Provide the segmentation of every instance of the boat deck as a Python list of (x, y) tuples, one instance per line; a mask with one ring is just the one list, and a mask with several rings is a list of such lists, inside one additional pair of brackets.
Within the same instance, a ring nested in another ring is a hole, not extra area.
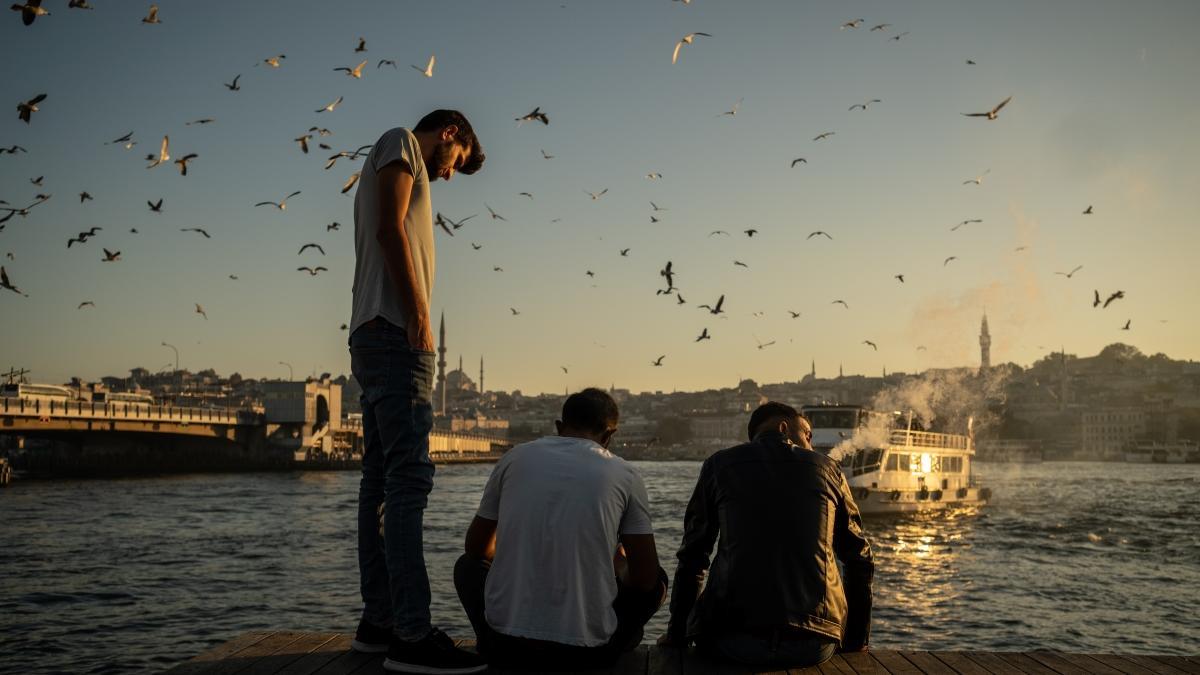
[[(616, 675), (715, 675), (762, 672), (838, 675), (895, 674), (899, 675), (944, 674), (978, 675), (1008, 673), (1027, 673), (1039, 675), (1161, 675), (1200, 674), (1200, 657), (1097, 654), (1074, 654), (1046, 651), (1022, 652), (973, 652), (877, 650), (866, 653), (841, 654), (816, 667), (778, 671), (758, 671), (714, 663), (699, 656), (693, 648), (686, 651), (644, 646), (626, 654), (614, 667), (586, 672)], [(351, 635), (293, 631), (247, 632), (167, 671), (172, 675), (206, 675), (242, 673), (248, 675), (346, 675), (352, 673), (383, 673), (382, 655), (359, 654), (350, 649)], [(471, 641), (459, 641), (465, 647)]]

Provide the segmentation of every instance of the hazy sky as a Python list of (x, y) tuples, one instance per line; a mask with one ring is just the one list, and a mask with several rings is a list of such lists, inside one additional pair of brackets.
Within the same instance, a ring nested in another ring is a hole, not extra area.
[[(95, 377), (174, 361), (163, 340), (179, 346), (182, 367), (265, 377), (325, 371), (349, 372), (347, 337), (353, 268), (353, 197), (338, 192), (358, 162), (322, 169), (327, 150), (303, 155), (293, 139), (313, 125), (329, 127), (334, 150), (354, 149), (441, 106), (463, 110), (489, 156), (481, 173), (434, 186), (434, 208), (455, 219), (479, 213), (451, 238), (439, 231), (433, 313), (446, 312), (451, 363), (462, 353), (473, 377), (484, 354), (488, 388), (554, 391), (600, 383), (646, 391), (731, 386), (741, 376), (770, 382), (800, 378), (815, 358), (819, 375), (906, 370), (978, 363), (978, 321), (986, 308), (991, 325), (993, 362), (1029, 363), (1054, 348), (1088, 355), (1117, 340), (1177, 358), (1200, 359), (1198, 208), (1200, 2), (763, 2), (642, 0), (626, 2), (159, 2), (161, 25), (143, 25), (146, 4), (98, 0), (94, 11), (67, 9), (65, 0), (45, 0), (51, 15), (26, 28), (15, 11), (0, 16), (0, 51), (7, 110), (0, 118), (0, 146), (22, 145), (29, 154), (0, 154), (0, 198), (21, 207), (42, 191), (54, 198), (0, 230), (0, 262), (29, 298), (0, 291), (0, 368), (29, 367), (36, 382)], [(185, 178), (172, 165), (147, 170), (143, 157), (170, 133), (172, 157), (198, 152)], [(687, 306), (655, 293), (669, 259)], [(12, 108), (39, 93), (49, 94), (27, 127)], [(676, 40), (694, 30), (713, 34), (684, 48), (678, 65), (669, 61)], [(1127, 294), (1104, 310), (1091, 308), (1093, 289)], [(719, 319), (695, 307), (724, 293), (727, 313)], [(513, 122), (537, 105), (550, 116), (550, 126)], [(299, 190), (285, 212), (251, 205)], [(959, 115), (989, 109), (1012, 94), (996, 122)], [(85, 244), (66, 248), (67, 238), (94, 225), (105, 229)], [(332, 71), (368, 59), (361, 81)], [(133, 130), (139, 144), (131, 150), (104, 143)], [(438, 56), (432, 80), (408, 67)], [(279, 53), (288, 55), (278, 70), (254, 64)], [(306, 242), (320, 243), (329, 255), (295, 253)], [(295, 268), (318, 263), (330, 271), (313, 278)], [(340, 95), (346, 99), (333, 113), (313, 113)], [(102, 262), (102, 247), (121, 251), (120, 262)], [(145, 202), (161, 198), (165, 212), (151, 214)], [(652, 225), (650, 200), (666, 208)], [(240, 73), (241, 92), (221, 86)], [(509, 221), (488, 219), (485, 201)], [(203, 226), (213, 238), (178, 230)], [(735, 117), (718, 116), (743, 98)], [(846, 109), (877, 97), (867, 111)], [(962, 183), (990, 169), (980, 185)], [(706, 326), (713, 340), (693, 342)], [(369, 51), (354, 54), (359, 35)]]

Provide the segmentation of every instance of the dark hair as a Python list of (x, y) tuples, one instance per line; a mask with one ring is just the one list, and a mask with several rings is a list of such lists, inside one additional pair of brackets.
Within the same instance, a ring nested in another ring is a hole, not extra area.
[(470, 149), (470, 155), (458, 172), (463, 174), (470, 175), (476, 173), (481, 167), (485, 159), (485, 155), (470, 123), (460, 111), (446, 109), (438, 109), (426, 115), (421, 119), (413, 130), (422, 132), (431, 131), (439, 131), (448, 126), (453, 125), (459, 129), (455, 137), (456, 142)]
[(564, 426), (572, 429), (599, 434), (616, 428), (619, 420), (619, 411), (616, 403), (610, 395), (598, 388), (588, 388), (567, 397), (562, 409), (562, 422)]
[(759, 406), (751, 415), (747, 428), (749, 440), (753, 440), (759, 427), (770, 420), (778, 418), (785, 418), (789, 421), (801, 416), (795, 408), (779, 402), (770, 401)]

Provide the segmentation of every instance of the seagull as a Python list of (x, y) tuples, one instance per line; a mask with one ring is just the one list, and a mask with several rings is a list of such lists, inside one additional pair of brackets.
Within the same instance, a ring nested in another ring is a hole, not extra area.
[(1102, 308), (1107, 308), (1110, 303), (1118, 299), (1124, 298), (1124, 291), (1118, 290), (1111, 294), (1105, 301)]
[(981, 174), (972, 179), (965, 180), (962, 184), (965, 185), (970, 184), (979, 185), (983, 182), (983, 177), (989, 173), (990, 173), (990, 168)]
[(1085, 215), (1089, 215), (1093, 214), (1093, 207), (1094, 206), (1090, 205), (1082, 212)]
[(593, 201), (598, 200), (602, 196), (608, 192), (607, 187), (601, 191), (597, 193), (593, 193), (585, 190), (583, 191), (590, 196)]
[(916, 348), (917, 351), (927, 351), (927, 348), (923, 345), (918, 345)]
[(720, 113), (716, 116), (736, 116), (737, 111), (744, 98), (739, 98), (738, 102), (735, 103), (731, 110)]
[(169, 137), (165, 135), (160, 145), (160, 151), (157, 157), (154, 155), (147, 155), (147, 161), (152, 162), (147, 168), (154, 168), (170, 160), (169, 149)]
[(814, 141), (818, 141), (836, 134), (836, 132), (824, 132), (811, 139)]
[(189, 161), (198, 157), (196, 153), (191, 153), (173, 162), (180, 168), (181, 176), (187, 176), (187, 165)]
[(254, 204), (255, 207), (266, 205), (270, 205), (274, 206), (279, 210), (286, 210), (286, 203), (288, 199), (301, 194), (301, 191), (295, 191), (284, 198), (279, 202), (265, 201)]
[(501, 220), (507, 222), (507, 219), (502, 216), (496, 212), (489, 206), (485, 202), (485, 207), (489, 212), (492, 219), (496, 219)]
[(652, 200), (650, 203), (652, 207), (652, 208), (655, 212), (659, 211), (663, 211), (667, 210), (666, 208), (657, 206)]
[(12, 4), (11, 10), (21, 12), (24, 25), (30, 26), (38, 16), (48, 16), (50, 12), (41, 7), (41, 0), (28, 0), (23, 4)]
[(354, 172), (347, 180), (344, 184), (340, 192), (343, 194), (347, 193), (351, 189), (352, 189), (359, 179), (362, 172)]
[(479, 214), (473, 214), (466, 217), (457, 222), (454, 221), (449, 218), (444, 218), (444, 220), (456, 230), (461, 228), (466, 221), (477, 216)]
[(1014, 252), (1021, 252), (1026, 250), (1030, 247), (1022, 245), (1014, 249)]
[(286, 58), (286, 55), (282, 54), (276, 56), (264, 59), (263, 62), (273, 68), (279, 68), (281, 64), (280, 63), (281, 60)]
[(323, 137), (328, 136), (333, 134), (329, 129), (312, 126), (308, 131), (309, 133), (316, 132)]
[(1101, 302), (1099, 295), (1098, 290), (1094, 290), (1094, 295), (1093, 308), (1100, 306)]
[(231, 83), (222, 83), (228, 90), (233, 91), (240, 91), (240, 86), (238, 82), (240, 78), (240, 74), (237, 74)]
[(435, 55), (432, 55), (424, 68), (410, 64), (410, 67), (416, 70), (428, 78), (433, 78), (433, 70), (435, 65), (436, 59)]
[(898, 41), (902, 38), (910, 33), (910, 31), (905, 31), (903, 32), (898, 34), (890, 38), (890, 39), (894, 41)]
[(474, 250), (480, 250), (483, 246), (473, 242), (472, 241), (471, 245)]
[(94, 308), (96, 304), (92, 301), (83, 301), (77, 306), (77, 310), (86, 307), (90, 307)]
[(665, 359), (665, 355), (661, 355), (661, 356), (651, 362), (653, 366), (660, 367), (663, 365), (663, 359)]
[(673, 277), (672, 262), (668, 261), (665, 266), (660, 272), (660, 276), (666, 278), (668, 282), (668, 292), (674, 288)]
[(875, 351), (878, 351), (877, 345), (873, 342), (869, 340), (865, 340), (864, 339), (863, 344), (871, 346)]
[(650, 216), (650, 220), (651, 224), (660, 222), (660, 220), (656, 217), (652, 215)]
[(752, 229), (747, 229), (743, 231), (749, 238), (751, 238), (756, 234), (758, 233), (758, 230), (751, 228)]
[(957, 259), (957, 256), (950, 256), (945, 259), (943, 264), (944, 268), (949, 262)]
[(1126, 330), (1126, 331), (1130, 330), (1131, 323), (1131, 319), (1127, 319), (1126, 323), (1125, 324), (1121, 329), (1122, 330)]
[(951, 231), (955, 231), (960, 228), (968, 224), (975, 223), (983, 223), (982, 219), (970, 219), (962, 221), (957, 225), (950, 227)]
[(367, 51), (365, 38), (359, 37), (358, 44), (354, 50), (356, 53), (361, 52)]
[(158, 18), (158, 8), (156, 4), (151, 4), (147, 16), (142, 18), (141, 22), (147, 24), (158, 24), (162, 22)]
[(893, 24), (883, 23), (884, 24), (879, 24), (870, 28), (870, 32), (881, 31), (888, 29)]
[(377, 64), (377, 69), (381, 67), (386, 64), (386, 65), (390, 65), (395, 69), (398, 67), (395, 60), (388, 59), (380, 59)]
[(308, 145), (308, 141), (311, 137), (311, 134), (306, 134), (294, 139), (294, 142), (298, 143), (303, 153), (307, 154), (309, 150)]
[(343, 97), (339, 96), (337, 99), (325, 106), (315, 111), (316, 113), (331, 112), (343, 101)]
[(741, 266), (748, 269), (748, 265), (745, 263), (738, 260), (734, 260), (733, 263), (736, 266)]
[(202, 235), (207, 239), (211, 237), (204, 228), (194, 227), (192, 228), (181, 228), (180, 231), (185, 232), (191, 231), (196, 232)]
[(900, 283), (904, 283), (904, 275), (902, 274), (898, 274), (894, 275), (894, 278), (898, 279)]
[(808, 163), (806, 158), (801, 157), (792, 160), (791, 164), (791, 168), (794, 168), (797, 163), (802, 163), (806, 164)]
[(27, 149), (15, 144), (11, 146), (6, 148), (0, 146), (0, 154), (15, 154), (18, 152), (23, 152), (28, 153)]
[(19, 288), (12, 284), (4, 267), (0, 265), (0, 287), (14, 292), (23, 296), (28, 297), (28, 294), (22, 292)]
[(216, 120), (213, 118), (203, 118), (201, 119), (194, 120), (185, 123), (185, 126), (198, 125), (203, 125), (211, 123)]
[(589, 270), (585, 271), (586, 276), (594, 278), (595, 275), (593, 271)]
[(30, 179), (30, 183), (36, 186), (42, 186), (44, 177), (44, 175), (33, 178)]
[(768, 342), (763, 343), (758, 341), (757, 337), (754, 338), (757, 344), (757, 349), (761, 350), (772, 345), (776, 344), (776, 340), (772, 340)]
[(156, 203), (154, 202), (146, 201), (151, 211), (157, 213), (162, 213), (163, 198), (160, 198)]
[(296, 271), (304, 271), (308, 272), (312, 276), (316, 276), (319, 272), (324, 271), (329, 271), (324, 266), (318, 266), (314, 268), (306, 266), (302, 267), (298, 267)]
[(686, 304), (686, 301), (682, 296), (677, 289), (676, 294), (677, 300), (677, 304), (681, 305)]
[(864, 103), (852, 105), (849, 109), (849, 111), (853, 111), (857, 108), (861, 108), (865, 112), (870, 104), (874, 103), (883, 102), (879, 99), (872, 99)]
[(111, 251), (104, 247), (103, 250), (105, 255), (104, 262), (119, 261), (121, 253), (120, 251)]
[(47, 94), (40, 94), (29, 100), (18, 103), (17, 107), (19, 114), (19, 118), (27, 124), (30, 124), (31, 114), (40, 110), (37, 104), (46, 99)]
[(966, 64), (969, 65), (976, 65), (976, 63), (974, 60), (970, 59), (966, 59)]
[(847, 303), (843, 300), (836, 300), (831, 302), (831, 304), (839, 304), (843, 305), (846, 309), (850, 309)]
[(707, 304), (698, 306), (699, 308), (706, 309), (713, 315), (720, 315), (723, 311), (722, 307), (725, 295), (721, 295), (715, 305), (713, 306)]
[(981, 113), (961, 113), (965, 116), (976, 117), (986, 117), (989, 121), (993, 121), (997, 119), (999, 111), (1011, 100), (1012, 96), (1010, 96), (987, 112)]
[(569, 374), (568, 368), (565, 366), (560, 366), (561, 370), (565, 373), (563, 374)]
[(707, 339), (711, 339), (711, 335), (708, 332), (707, 328), (704, 328), (699, 336), (695, 340), (695, 342), (699, 342)]
[(195, 303), (195, 312), (203, 316), (206, 321), (208, 317), (203, 307), (199, 303)]
[(544, 149), (540, 149), (540, 151), (544, 159), (552, 159), (555, 157), (552, 155), (550, 155), (545, 152)]
[(664, 176), (658, 172), (650, 172), (645, 175), (648, 180), (655, 180), (660, 179)]
[(806, 237), (806, 241), (807, 240), (819, 235), (824, 236), (831, 241), (833, 239), (831, 235), (824, 231), (813, 231)]
[(694, 32), (686, 35), (678, 41), (675, 46), (671, 62), (675, 64), (677, 61), (680, 51), (685, 44), (689, 45), (693, 43), (694, 38), (698, 36), (712, 37), (710, 34), (702, 32)]
[(80, 204), (87, 200), (95, 200), (87, 191), (84, 191), (79, 194), (80, 200)]
[(348, 325), (344, 323), (340, 325), (340, 330), (346, 330), (348, 329)]
[(327, 232), (332, 231), (336, 231), (340, 229), (341, 225), (339, 222), (335, 221), (326, 226)]
[(228, 278), (232, 280), (238, 280), (239, 278), (237, 275), (231, 274), (227, 276), (229, 277)]
[(345, 71), (350, 78), (361, 79), (362, 75), (362, 70), (368, 61), (364, 60), (353, 68), (345, 67), (340, 67), (333, 69), (335, 72), (340, 71)]
[(510, 310), (513, 316), (516, 316), (520, 314), (520, 313), (517, 309), (510, 307)]
[(298, 255), (303, 253), (307, 249), (311, 247), (316, 249), (323, 255), (325, 255), (325, 251), (319, 244), (315, 243), (307, 243), (301, 247), (302, 248), (298, 251)]
[(531, 192), (519, 192), (518, 195), (521, 196), (526, 196), (532, 200), (534, 198)]
[(517, 121), (519, 126), (526, 122), (535, 120), (540, 121), (545, 125), (548, 125), (548, 116), (544, 113), (540, 111), (540, 106), (534, 108), (531, 112), (523, 116), (514, 119)]
[(629, 248), (624, 248), (619, 251), (620, 255), (623, 257), (627, 257), (631, 249)]
[(1059, 272), (1055, 272), (1056, 275), (1061, 275), (1069, 279), (1073, 277), (1074, 274), (1083, 268), (1083, 265), (1077, 266), (1068, 273)]
[(730, 236), (728, 232), (723, 230), (715, 230), (711, 232), (708, 234), (709, 237), (720, 234), (718, 235)]
[(856, 19), (845, 23), (840, 26), (840, 30), (844, 30), (848, 28), (855, 29), (859, 27), (865, 20), (863, 19)]
[(131, 142), (134, 132), (132, 131), (110, 142), (106, 142), (105, 144), (117, 144)]

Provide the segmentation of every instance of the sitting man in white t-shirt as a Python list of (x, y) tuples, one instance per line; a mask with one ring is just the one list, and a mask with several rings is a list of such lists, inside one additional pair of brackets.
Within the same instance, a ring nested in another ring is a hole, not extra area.
[(610, 665), (625, 651), (640, 645), (644, 625), (665, 601), (668, 578), (658, 563), (645, 486), (631, 464), (605, 449), (618, 427), (617, 403), (601, 389), (586, 389), (567, 398), (557, 425), (558, 434), (511, 448), (497, 463), (484, 490), (479, 509), (466, 535), (466, 552), (456, 564), (454, 578), (457, 592), (475, 630), (480, 651), (492, 666), (566, 670)]

